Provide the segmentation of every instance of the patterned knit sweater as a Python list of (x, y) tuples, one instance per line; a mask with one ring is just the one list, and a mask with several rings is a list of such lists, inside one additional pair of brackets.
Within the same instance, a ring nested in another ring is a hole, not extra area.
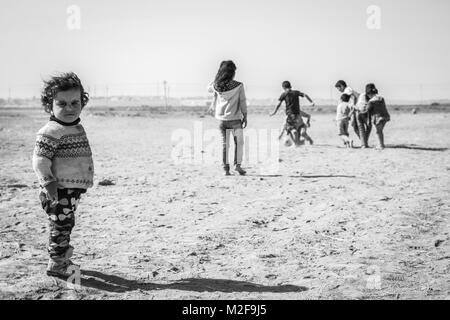
[(32, 160), (33, 168), (38, 178), (40, 185), (44, 187), (55, 180), (62, 188), (77, 188), (86, 189), (93, 186), (93, 179), (94, 169), (91, 149), (83, 126), (76, 121), (72, 124), (65, 124), (58, 121), (51, 120), (43, 127), (38, 132)]

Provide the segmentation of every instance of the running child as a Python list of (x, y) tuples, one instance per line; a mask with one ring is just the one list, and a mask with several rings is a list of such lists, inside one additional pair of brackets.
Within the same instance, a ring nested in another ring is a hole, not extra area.
[[(274, 111), (269, 116), (274, 116), (277, 112), (283, 102), (285, 102), (286, 110), (286, 117), (287, 115), (285, 126), (287, 132), (291, 132), (294, 141), (297, 146), (301, 145), (300, 138), (301, 136), (312, 145), (313, 141), (307, 133), (307, 125), (303, 122), (302, 115), (300, 108), (299, 98), (306, 98), (313, 106), (315, 105), (311, 98), (306, 94), (296, 90), (293, 90), (289, 81), (285, 81), (281, 84), (284, 91), (279, 98), (279, 102)], [(309, 114), (303, 113), (308, 119), (307, 123), (309, 124), (310, 118)]]
[[(288, 125), (289, 124), (285, 123), (282, 128), (281, 132), (279, 136), (279, 140), (281, 140), (285, 133), (287, 134), (289, 141), (288, 143), (286, 140), (286, 145), (291, 146), (289, 145), (295, 144), (295, 137), (294, 133), (295, 129), (293, 130), (292, 126), (288, 126)], [(310, 122), (311, 116), (307, 113), (301, 110), (300, 111), (300, 115), (302, 120), (302, 124), (300, 128), (301, 131), (304, 126), (305, 126), (304, 131), (305, 133), (309, 138), (311, 142), (313, 140), (307, 134), (307, 130), (310, 126)], [(300, 139), (300, 145), (304, 145), (305, 139)], [(306, 123), (303, 122), (303, 118), (306, 118)]]
[(49, 121), (38, 132), (32, 160), (32, 164), (40, 185), (40, 202), (48, 217), (50, 229), (48, 251), (50, 257), (46, 273), (50, 276), (57, 276), (68, 277), (71, 273), (68, 268), (72, 266), (79, 267), (70, 260), (74, 248), (70, 244), (70, 236), (75, 223), (75, 214), (81, 195), (89, 188), (93, 186), (93, 179), (94, 169), (91, 149), (84, 129), (80, 122), (79, 116), (89, 99), (77, 75), (71, 72), (58, 75), (45, 82), (41, 97), (41, 101), (45, 111), (51, 115)]

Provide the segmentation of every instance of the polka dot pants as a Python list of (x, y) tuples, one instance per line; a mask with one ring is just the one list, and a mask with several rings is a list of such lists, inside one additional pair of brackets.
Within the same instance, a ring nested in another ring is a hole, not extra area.
[(75, 214), (80, 198), (81, 194), (86, 191), (82, 189), (58, 189), (58, 203), (52, 203), (45, 192), (41, 191), (39, 196), (42, 207), (48, 215), (50, 230), (48, 249), (51, 259), (63, 258), (66, 252), (69, 248), (71, 232), (75, 224)]

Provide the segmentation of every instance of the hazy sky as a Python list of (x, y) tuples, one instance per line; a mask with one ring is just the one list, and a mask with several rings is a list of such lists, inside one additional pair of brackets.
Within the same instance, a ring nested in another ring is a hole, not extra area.
[[(281, 82), (287, 78), (298, 88), (318, 97), (329, 98), (332, 93), (330, 89), (336, 80), (343, 78), (360, 91), (367, 82), (375, 82), (386, 96), (405, 99), (417, 99), (422, 84), (424, 98), (450, 98), (450, 0), (309, 0), (229, 0), (225, 1), (207, 0), (118, 0), (114, 1), (60, 0), (25, 1), (21, 0), (0, 0), (0, 32), (2, 45), (0, 51), (0, 96), (6, 97), (10, 87), (13, 95), (38, 95), (42, 78), (57, 71), (74, 70), (93, 91), (94, 85), (99, 95), (108, 84), (111, 94), (127, 93), (156, 94), (156, 83), (167, 79), (172, 95), (191, 95), (204, 94), (204, 87), (213, 78), (221, 60), (232, 59), (237, 65), (237, 79), (247, 84), (249, 96), (278, 96)], [(381, 30), (368, 30), (366, 23), (369, 16), (366, 11), (371, 4), (381, 7)], [(67, 9), (69, 5), (78, 5), (81, 10), (81, 30), (69, 30), (66, 23), (69, 16)]]

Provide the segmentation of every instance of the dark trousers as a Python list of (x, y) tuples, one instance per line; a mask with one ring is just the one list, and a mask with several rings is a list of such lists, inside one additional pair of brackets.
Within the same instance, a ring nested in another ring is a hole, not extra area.
[(357, 117), (355, 113), (353, 113), (350, 118), (350, 124), (358, 138), (360, 138), (360, 133), (358, 125)]
[(58, 189), (58, 203), (52, 206), (52, 201), (48, 199), (47, 194), (43, 191), (41, 191), (39, 196), (42, 207), (48, 215), (50, 230), (48, 250), (51, 259), (63, 258), (69, 248), (70, 242), (70, 236), (75, 223), (75, 213), (81, 194), (86, 191), (82, 189)]
[(361, 146), (368, 147), (368, 142), (372, 127), (370, 115), (367, 113), (357, 113), (357, 122), (359, 130), (359, 137), (361, 141)]
[(242, 124), (241, 120), (232, 120), (228, 121), (220, 121), (220, 128), (222, 139), (222, 159), (224, 169), (229, 169), (228, 151), (230, 144), (230, 136), (233, 135), (234, 145), (235, 143), (234, 161), (234, 165), (241, 165), (243, 156), (243, 148), (244, 142)]

